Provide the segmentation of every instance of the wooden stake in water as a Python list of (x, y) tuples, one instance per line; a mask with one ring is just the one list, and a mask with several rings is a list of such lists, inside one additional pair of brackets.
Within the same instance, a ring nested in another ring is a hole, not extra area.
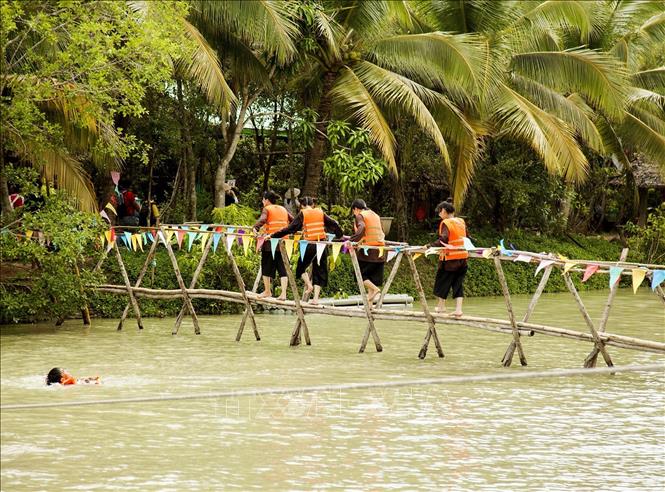
[[(297, 314), (299, 323), (307, 345), (311, 345), (308, 328), (306, 323), (303, 309), (300, 300), (300, 296), (287, 252), (284, 243), (281, 239), (279, 242), (279, 248), (283, 263), (285, 267), (289, 284), (291, 289), (294, 300), (296, 314)], [(295, 346), (294, 339), (295, 329), (294, 327), (289, 344), (291, 346)]]
[[(239, 342), (241, 339), (246, 321), (249, 315), (249, 310), (245, 309), (236, 337), (236, 341)], [(261, 277), (262, 273), (261, 265), (259, 263), (259, 268), (251, 291), (253, 294), (257, 292)], [(254, 333), (257, 341), (260, 341), (260, 337), (257, 329)]]
[(430, 340), (430, 337), (434, 339), (435, 346), (439, 357), (443, 359), (444, 355), (436, 329), (435, 322), (430, 311), (426, 296), (415, 263), (415, 261), (411, 253), (407, 253), (407, 257), (412, 273), (416, 289), (418, 292), (428, 326), (428, 331), (426, 335), (422, 346), (418, 356), (421, 360), (425, 358)]
[(260, 338), (254, 314), (253, 309), (248, 299), (244, 281), (236, 262), (233, 254), (230, 248), (225, 248), (230, 263), (245, 306), (245, 309), (251, 322), (256, 340), (260, 340)]
[(377, 352), (382, 352), (382, 346), (374, 324), (374, 319), (368, 299), (359, 265), (356, 252), (354, 248), (350, 245), (349, 251), (356, 278), (360, 294), (364, 307), (368, 322), (368, 325), (363, 337), (359, 351), (362, 354), (365, 350), (370, 333), (373, 338)]
[[(515, 348), (517, 349), (521, 365), (526, 367), (527, 363), (521, 343), (519, 330), (517, 326), (507, 282), (501, 264), (501, 260), (495, 255), (493, 259), (506, 304), (513, 335), (513, 342), (504, 356), (502, 363), (504, 367), (509, 367), (511, 364)], [(514, 347), (511, 352), (510, 347)]]
[[(157, 238), (154, 238), (154, 240), (149, 251), (148, 255), (140, 272), (134, 287), (140, 287), (142, 281), (147, 271), (149, 265), (155, 253), (158, 242)], [(117, 327), (118, 331), (122, 330), (123, 324), (129, 312), (131, 304), (132, 303), (128, 302), (124, 309)]]
[(133, 308), (137, 322), (138, 328), (143, 329), (142, 319), (138, 303), (134, 295), (131, 284), (126, 271), (120, 252), (116, 243), (112, 246), (114, 247), (115, 253), (119, 266), (121, 274), (123, 278), (126, 289), (130, 299), (130, 302)]

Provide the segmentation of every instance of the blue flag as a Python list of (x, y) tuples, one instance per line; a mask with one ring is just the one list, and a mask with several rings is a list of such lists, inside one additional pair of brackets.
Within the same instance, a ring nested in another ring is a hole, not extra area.
[(665, 280), (665, 270), (654, 270), (652, 274), (651, 288), (654, 290)]
[(307, 241), (301, 240), (300, 242), (299, 240), (299, 245), (300, 255), (301, 261), (304, 261), (304, 259), (308, 243)]
[(213, 236), (213, 252), (216, 252), (216, 250), (218, 246), (219, 241), (221, 237), (221, 233), (214, 233)]
[(609, 281), (609, 287), (611, 288), (619, 279), (620, 275), (623, 270), (623, 268), (614, 266), (609, 268), (609, 272), (610, 276)]
[(272, 238), (270, 239), (271, 251), (273, 259), (275, 258), (276, 249), (279, 243), (280, 239), (278, 238)]

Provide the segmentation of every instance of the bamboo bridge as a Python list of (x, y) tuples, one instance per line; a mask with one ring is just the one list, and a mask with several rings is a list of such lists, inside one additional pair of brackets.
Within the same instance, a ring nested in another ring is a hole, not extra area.
[[(244, 313), (234, 340), (241, 341), (248, 320), (257, 342), (261, 338), (254, 310), (255, 305), (272, 306), (295, 312), (296, 320), (290, 338), (290, 346), (311, 345), (306, 314), (315, 314), (366, 319), (367, 325), (361, 340), (359, 352), (364, 352), (371, 337), (377, 353), (383, 350), (376, 324), (378, 320), (426, 323), (427, 328), (418, 356), (425, 359), (431, 341), (439, 357), (445, 357), (436, 326), (450, 324), (467, 326), (508, 335), (511, 340), (502, 359), (503, 366), (510, 367), (516, 351), (522, 366), (528, 365), (521, 341), (521, 336), (545, 335), (589, 342), (594, 346), (584, 361), (584, 367), (594, 367), (600, 354), (607, 366), (614, 366), (607, 347), (612, 347), (665, 354), (665, 343), (635, 338), (606, 332), (609, 316), (621, 276), (633, 276), (634, 282), (665, 269), (664, 265), (651, 265), (625, 262), (629, 250), (624, 249), (618, 261), (569, 260), (552, 254), (507, 250), (503, 247), (477, 248), (469, 243), (466, 247), (470, 258), (493, 262), (506, 305), (507, 320), (474, 316), (452, 317), (430, 311), (415, 261), (421, 255), (438, 254), (441, 248), (414, 247), (404, 243), (387, 242), (383, 247), (329, 241), (315, 241), (317, 248), (333, 247), (333, 262), (343, 247), (350, 256), (362, 301), (362, 307), (339, 307), (308, 304), (308, 296), (300, 294), (291, 265), (290, 259), (300, 235), (268, 240), (274, 253), (278, 247), (285, 264), (293, 300), (280, 301), (274, 298), (261, 298), (256, 294), (261, 276), (260, 266), (251, 291), (247, 290), (234, 256), (234, 243), (247, 254), (254, 241), (258, 251), (266, 239), (247, 226), (213, 225), (200, 226), (167, 225), (151, 228), (114, 227), (106, 233), (107, 248), (94, 269), (99, 269), (113, 249), (124, 284), (88, 285), (89, 290), (129, 296), (118, 326), (120, 331), (131, 309), (140, 329), (144, 329), (138, 298), (150, 298), (166, 300), (182, 299), (183, 303), (172, 332), (177, 334), (185, 316), (190, 315), (196, 334), (200, 334), (199, 322), (191, 300), (197, 298), (213, 299), (245, 305)], [(554, 268), (561, 269), (564, 280), (588, 328), (587, 332), (529, 322)], [(540, 263), (537, 272), (542, 270), (542, 277), (524, 314), (519, 318), (514, 309), (502, 265), (504, 261), (531, 263)], [(363, 248), (383, 250), (394, 263), (376, 305), (369, 303), (361, 276), (356, 251)], [(570, 272), (591, 272), (597, 274), (609, 274), (618, 278), (611, 286), (600, 321), (596, 324), (590, 316), (570, 276)], [(237, 291), (196, 288), (197, 281), (211, 250), (215, 251), (221, 240), (238, 287)], [(421, 311), (394, 311), (383, 308), (383, 301), (404, 258), (408, 263), (421, 305)], [(159, 244), (166, 248), (179, 288), (166, 290), (140, 287)], [(188, 286), (182, 276), (172, 243), (181, 245), (186, 235), (191, 243), (201, 240), (202, 254)], [(118, 245), (121, 238), (130, 249), (143, 251), (143, 245), (151, 244), (141, 270), (133, 285), (128, 275)], [(665, 292), (657, 283), (653, 290), (665, 304)]]

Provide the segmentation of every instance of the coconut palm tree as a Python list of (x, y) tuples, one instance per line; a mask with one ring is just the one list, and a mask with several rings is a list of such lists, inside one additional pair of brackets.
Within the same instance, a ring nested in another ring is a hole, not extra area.
[(442, 32), (426, 32), (411, 34), (404, 25), (414, 21), (405, 2), (358, 1), (321, 1), (302, 4), (299, 20), (303, 35), (299, 42), (299, 76), (293, 84), (300, 88), (306, 101), (316, 109), (317, 117), (315, 138), (308, 157), (303, 194), (317, 196), (322, 168), (321, 161), (326, 147), (326, 127), (332, 115), (350, 119), (370, 132), (371, 138), (392, 170), (396, 170), (395, 157), (396, 141), (390, 125), (400, 116), (408, 116), (433, 139), (446, 167), (455, 159), (474, 159), (478, 149), (477, 133), (483, 129), (478, 123), (474, 96), (480, 88), (484, 70), (485, 52), (481, 37), (473, 35), (455, 35)]

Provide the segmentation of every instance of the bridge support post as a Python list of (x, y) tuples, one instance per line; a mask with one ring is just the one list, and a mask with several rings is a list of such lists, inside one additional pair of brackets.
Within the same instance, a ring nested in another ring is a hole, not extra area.
[(294, 300), (295, 308), (298, 319), (291, 336), (289, 346), (297, 346), (296, 340), (299, 339), (301, 329), (307, 345), (311, 345), (308, 328), (305, 319), (304, 312), (301, 305), (300, 296), (293, 271), (292, 270), (290, 260), (283, 240), (279, 239), (279, 249), (286, 271), (288, 280)]
[(521, 365), (526, 366), (527, 362), (521, 342), (519, 330), (517, 326), (507, 282), (501, 265), (501, 261), (498, 256), (494, 256), (493, 259), (504, 297), (512, 329), (513, 341), (504, 355), (502, 362), (504, 367), (509, 367), (511, 364), (515, 349), (517, 349)]
[(120, 270), (122, 276), (130, 299), (130, 302), (133, 308), (137, 322), (138, 328), (143, 329), (142, 319), (138, 303), (134, 295), (131, 284), (129, 279), (120, 253), (116, 242), (113, 246)]
[[(236, 341), (239, 342), (241, 339), (247, 319), (249, 315), (249, 311), (246, 306), (236, 337)], [(257, 292), (260, 281), (262, 274), (262, 269), (259, 263), (259, 268), (251, 292), (255, 294)], [(258, 330), (255, 330), (254, 334), (257, 341), (260, 341)]]
[[(145, 262), (140, 272), (134, 287), (139, 287), (147, 271), (149, 265), (155, 253), (158, 242), (158, 238), (154, 238), (154, 239)], [(132, 302), (128, 302), (124, 309), (117, 327), (117, 331), (121, 331), (125, 320), (129, 312), (129, 310)]]
[(237, 283), (244, 302), (247, 315), (251, 322), (256, 340), (259, 341), (260, 337), (256, 323), (253, 310), (247, 295), (245, 284), (230, 247), (227, 242), (224, 246)]
[(428, 324), (428, 330), (418, 356), (421, 360), (425, 358), (430, 340), (430, 337), (434, 339), (435, 346), (439, 357), (443, 359), (444, 355), (436, 329), (434, 319), (430, 312), (426, 297), (415, 263), (415, 261), (411, 253), (407, 253), (407, 257), (412, 273), (417, 292), (418, 291), (424, 314)]
[(351, 246), (349, 247), (349, 251), (361, 298), (363, 302), (368, 324), (362, 339), (359, 353), (364, 353), (370, 334), (372, 335), (375, 346), (377, 352), (382, 352), (382, 346), (374, 324), (374, 319), (367, 296), (360, 269), (355, 249)]

